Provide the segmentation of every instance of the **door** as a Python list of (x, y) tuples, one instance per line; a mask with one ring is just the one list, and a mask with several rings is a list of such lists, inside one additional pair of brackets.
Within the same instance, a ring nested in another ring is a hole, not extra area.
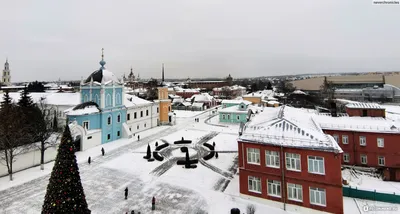
[(82, 136), (78, 135), (73, 143), (75, 147), (75, 152), (80, 151), (81, 151), (81, 137)]

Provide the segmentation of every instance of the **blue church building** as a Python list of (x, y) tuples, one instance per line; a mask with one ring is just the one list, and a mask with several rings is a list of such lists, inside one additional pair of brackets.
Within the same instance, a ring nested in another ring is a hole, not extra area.
[(106, 143), (125, 137), (130, 137), (131, 134), (126, 124), (126, 120), (127, 110), (123, 102), (125, 99), (124, 84), (118, 80), (114, 74), (105, 68), (104, 54), (102, 51), (102, 58), (100, 62), (100, 68), (89, 75), (86, 79), (81, 81), (80, 90), (80, 104), (66, 111), (68, 123), (74, 135), (79, 137), (80, 141), (78, 150), (84, 150), (100, 144)]

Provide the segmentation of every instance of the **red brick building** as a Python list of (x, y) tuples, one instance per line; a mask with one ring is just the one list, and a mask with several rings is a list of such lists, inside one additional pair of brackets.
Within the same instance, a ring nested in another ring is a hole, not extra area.
[(200, 94), (201, 93), (197, 90), (193, 89), (179, 89), (181, 90), (177, 90), (176, 93), (175, 91), (176, 95), (180, 96), (185, 99), (187, 98), (191, 98), (192, 96), (196, 94)]
[(363, 109), (358, 104), (358, 108), (354, 108), (354, 103), (346, 106), (347, 117), (334, 117), (318, 115), (314, 116), (314, 120), (320, 125), (324, 132), (333, 136), (343, 150), (343, 158), (342, 163), (345, 165), (352, 165), (379, 168), (383, 170), (385, 180), (400, 181), (400, 126), (396, 123), (383, 117), (386, 110), (375, 104), (373, 109), (367, 106)]
[(385, 118), (385, 108), (384, 108), (377, 104), (371, 103), (351, 103), (347, 105), (346, 106), (346, 113), (350, 116), (369, 117), (380, 117)]
[[(297, 211), (309, 213), (323, 211), (333, 213), (343, 213), (342, 181), (341, 174), (341, 168), (342, 150), (331, 136), (325, 134), (319, 129), (315, 127), (309, 128), (307, 123), (300, 125), (286, 118), (280, 113), (279, 117), (263, 123), (259, 121), (249, 123), (240, 131), (241, 135), (238, 140), (239, 162), (239, 174), (240, 192), (243, 197), (259, 200), (266, 199), (262, 202), (273, 204), (289, 211)], [(266, 114), (266, 110), (259, 115)]]

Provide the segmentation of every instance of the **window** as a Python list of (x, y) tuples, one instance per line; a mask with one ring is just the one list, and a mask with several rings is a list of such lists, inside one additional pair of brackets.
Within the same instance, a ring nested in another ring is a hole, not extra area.
[(272, 180), (267, 180), (267, 185), (268, 195), (276, 197), (281, 197), (281, 182)]
[(256, 177), (250, 176), (248, 176), (248, 191), (257, 193), (261, 193), (261, 179)]
[(247, 148), (247, 162), (251, 164), (260, 164), (260, 150), (255, 148)]
[(121, 121), (121, 114), (118, 114), (117, 118), (117, 122), (120, 123)]
[(350, 161), (350, 157), (348, 153), (344, 153), (343, 156), (343, 161), (347, 163)]
[(106, 106), (111, 106), (112, 105), (111, 96), (110, 94), (107, 94), (106, 99)]
[(137, 117), (137, 112), (134, 112), (134, 119), (138, 118)]
[(378, 165), (381, 166), (385, 166), (385, 157), (381, 156), (378, 156)]
[(117, 131), (117, 136), (120, 136), (120, 131)]
[(139, 125), (137, 125), (137, 129), (139, 129)]
[(344, 144), (348, 144), (348, 136), (346, 135), (342, 135), (342, 143)]
[(111, 137), (109, 133), (107, 136), (107, 140), (110, 140)]
[(288, 193), (288, 198), (289, 200), (298, 201), (302, 202), (302, 185), (290, 183), (287, 183)]
[(146, 111), (146, 116), (150, 115), (149, 114), (149, 111), (147, 109)]
[(280, 157), (278, 152), (276, 151), (266, 151), (266, 166), (270, 167), (279, 168), (280, 166)]
[(339, 135), (333, 135), (333, 137), (338, 144), (339, 142)]
[(129, 122), (130, 118), (130, 114), (127, 114), (127, 119)]
[(384, 138), (377, 138), (377, 146), (381, 148), (385, 147), (384, 146)]
[(222, 119), (225, 120), (225, 114), (222, 114)]
[(298, 154), (290, 153), (286, 153), (286, 167), (288, 170), (297, 171), (301, 171), (300, 160), (300, 155)]
[(326, 196), (325, 189), (320, 188), (316, 188), (310, 187), (310, 203), (315, 205), (326, 206)]
[(89, 129), (89, 121), (84, 121), (83, 124), (83, 128), (87, 130)]
[(88, 136), (87, 138), (88, 140), (93, 138), (91, 137), (93, 136)]
[(144, 127), (146, 127), (146, 123), (145, 122)]
[(116, 96), (116, 104), (121, 104), (121, 97), (119, 93), (117, 93)]
[(366, 137), (365, 136), (361, 136), (359, 137), (360, 145), (361, 146), (366, 146)]
[(240, 116), (238, 114), (237, 116), (237, 120), (240, 120)]
[(324, 159), (323, 157), (309, 156), (308, 157), (308, 172), (316, 174), (325, 174), (324, 163)]
[(367, 156), (363, 154), (361, 156), (360, 154), (361, 163), (363, 164), (367, 164)]
[(157, 113), (159, 113), (159, 107), (157, 107)]
[(228, 114), (227, 117), (228, 120), (230, 120), (230, 114)]
[(111, 123), (111, 115), (109, 115), (107, 119), (107, 124), (110, 125)]
[(143, 111), (140, 112), (140, 117), (143, 117)]

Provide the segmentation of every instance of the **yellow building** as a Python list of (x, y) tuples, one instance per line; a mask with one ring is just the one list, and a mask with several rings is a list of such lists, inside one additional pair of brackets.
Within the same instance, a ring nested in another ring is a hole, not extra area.
[(168, 97), (168, 88), (164, 87), (160, 87), (158, 88), (158, 92), (159, 110), (160, 108), (159, 116), (159, 120), (161, 125), (170, 124), (172, 124), (172, 122), (174, 118), (172, 118), (171, 107), (171, 101)]

